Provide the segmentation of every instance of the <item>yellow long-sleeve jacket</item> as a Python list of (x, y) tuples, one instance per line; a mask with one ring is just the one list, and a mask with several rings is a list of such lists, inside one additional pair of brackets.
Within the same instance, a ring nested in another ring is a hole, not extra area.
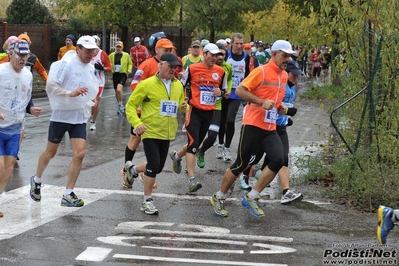
[[(143, 139), (148, 138), (164, 140), (171, 140), (175, 139), (178, 127), (177, 112), (181, 110), (181, 106), (184, 101), (184, 91), (182, 83), (175, 78), (172, 79), (170, 87), (170, 96), (163, 82), (159, 79), (157, 73), (156, 75), (139, 82), (136, 88), (130, 96), (126, 105), (126, 115), (128, 122), (136, 128), (142, 124), (146, 125), (146, 130), (141, 137)], [(141, 106), (141, 116), (139, 117), (136, 110)], [(172, 110), (175, 106), (176, 110)], [(173, 112), (177, 115), (172, 115)]]

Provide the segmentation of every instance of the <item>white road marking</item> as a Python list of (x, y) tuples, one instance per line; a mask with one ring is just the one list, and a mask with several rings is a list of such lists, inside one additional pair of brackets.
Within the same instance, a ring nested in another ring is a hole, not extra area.
[[(238, 234), (231, 234), (229, 229), (217, 227), (197, 225), (178, 225), (174, 223), (156, 222), (149, 222), (132, 221), (128, 222), (121, 223), (115, 228), (116, 232), (123, 233), (141, 233), (145, 234), (149, 232), (157, 234), (171, 234), (177, 236), (187, 236), (204, 237), (230, 239), (238, 240), (242, 240), (263, 241), (280, 242), (289, 243), (294, 242), (292, 238), (279, 237), (258, 235)], [(146, 226), (169, 227), (170, 230), (166, 229), (146, 228)], [(189, 228), (194, 229), (193, 231), (178, 231), (179, 227), (186, 230)]]
[[(63, 207), (60, 206), (61, 198), (64, 192), (65, 187), (49, 185), (45, 184), (42, 188), (42, 198), (41, 202), (36, 202), (31, 199), (29, 195), (30, 184), (1, 194), (0, 195), (0, 209), (3, 213), (4, 217), (0, 219), (0, 240), (8, 239), (61, 217), (72, 213), (81, 208)], [(142, 196), (144, 192), (140, 191), (112, 190), (106, 189), (83, 188), (75, 188), (76, 194), (84, 200), (86, 206), (91, 203), (113, 194), (128, 194)], [(165, 198), (186, 199), (191, 200), (195, 199), (200, 200), (209, 200), (209, 196), (203, 196), (181, 195), (161, 193), (153, 193), (154, 197)], [(236, 238), (238, 240), (246, 240), (247, 235), (242, 235)], [(241, 198), (228, 198), (228, 201), (241, 201)], [(260, 200), (260, 202), (279, 202), (279, 200)], [(324, 202), (310, 201), (314, 204), (327, 204)], [(205, 237), (213, 233), (209, 232), (199, 236)], [(128, 225), (126, 229), (130, 230), (133, 228)], [(259, 241), (265, 240), (260, 235)], [(266, 241), (273, 241), (272, 238)]]
[(244, 251), (242, 250), (222, 249), (210, 249), (190, 248), (179, 248), (167, 247), (147, 246), (141, 246), (141, 248), (153, 249), (164, 250), (172, 251), (191, 252), (209, 253), (216, 254), (244, 254)]
[(149, 239), (153, 240), (168, 241), (175, 241), (194, 242), (198, 242), (215, 243), (219, 244), (238, 245), (247, 245), (247, 242), (245, 241), (234, 241), (230, 240), (210, 239), (206, 239), (194, 238), (174, 237), (150, 237)]
[[(151, 249), (170, 250), (186, 252), (216, 253), (235, 254), (244, 254), (244, 249), (231, 249), (233, 248), (225, 249), (210, 249), (188, 248), (167, 247), (163, 246), (151, 246), (139, 245), (131, 242), (132, 240), (139, 241), (145, 239), (145, 237), (129, 236), (109, 236), (105, 237), (98, 237), (97, 240), (106, 244), (111, 245), (126, 246), (135, 247), (137, 246), (143, 248)], [(174, 241), (195, 242), (218, 244), (232, 245), (237, 246), (244, 246), (248, 245), (248, 242), (237, 241), (227, 240), (223, 240), (203, 238), (187, 238), (165, 237), (149, 237), (148, 239), (152, 240), (156, 240), (172, 242)], [(289, 253), (296, 252), (296, 249), (281, 246), (262, 243), (253, 243), (251, 246), (263, 248), (259, 250), (251, 250), (249, 254), (274, 254)], [(214, 238), (219, 238), (220, 236), (215, 235)], [(147, 234), (149, 232), (154, 233), (151, 231), (147, 230)]]
[(279, 264), (261, 263), (251, 262), (237, 261), (233, 261), (211, 260), (200, 260), (196, 259), (178, 258), (166, 257), (144, 256), (124, 254), (116, 254), (112, 257), (116, 258), (125, 259), (131, 259), (151, 261), (175, 262), (186, 263), (193, 263), (211, 265), (229, 265), (252, 266), (288, 266), (285, 264)]
[(99, 262), (104, 260), (109, 254), (109, 253), (113, 250), (108, 248), (92, 247), (87, 247), (85, 251), (84, 251), (75, 258), (77, 260), (88, 261), (92, 261)]
[(258, 250), (252, 250), (251, 249), (250, 254), (274, 254), (289, 253), (296, 252), (296, 249), (280, 246), (267, 244), (261, 243), (253, 243), (253, 246), (262, 248), (264, 249)]
[[(65, 190), (65, 187), (61, 187), (49, 185), (45, 185), (42, 188), (42, 197), (41, 202), (35, 202), (30, 198), (29, 193), (30, 185), (29, 185), (4, 193), (0, 197), (0, 208), (4, 215), (0, 220), (1, 225), (0, 230), (0, 240), (11, 238), (22, 233), (40, 226), (46, 223), (76, 211), (79, 208), (67, 207), (62, 207), (60, 206), (62, 196)], [(84, 190), (76, 189), (75, 192), (84, 199), (86, 205), (98, 200), (112, 193), (105, 190), (100, 193), (92, 193), (92, 190)]]
[[(114, 235), (103, 237), (98, 237), (97, 240), (106, 244), (114, 246), (116, 245), (152, 249), (172, 251), (223, 254), (244, 254), (247, 247), (251, 249), (249, 254), (276, 254), (296, 252), (297, 249), (263, 243), (252, 243), (255, 240), (291, 243), (294, 239), (288, 238), (246, 234), (244, 235), (231, 233), (229, 229), (221, 227), (209, 226), (190, 224), (180, 224), (164, 222), (131, 221), (118, 224), (115, 230), (118, 235)], [(177, 241), (191, 243), (208, 243), (212, 247), (218, 244), (218, 248), (205, 248), (183, 247), (172, 243)], [(160, 243), (150, 246), (146, 243), (155, 243), (156, 240)], [(149, 236), (154, 234), (159, 235), (164, 235), (163, 237), (153, 236)], [(179, 237), (180, 235), (193, 237)], [(167, 245), (162, 244), (166, 241)], [(235, 239), (242, 241), (230, 240)]]
[(109, 236), (105, 237), (98, 237), (97, 240), (104, 243), (111, 245), (115, 245), (133, 247), (138, 245), (134, 244), (124, 242), (124, 240), (132, 240), (145, 239), (145, 237), (143, 236), (138, 237), (134, 236), (129, 237), (127, 236)]

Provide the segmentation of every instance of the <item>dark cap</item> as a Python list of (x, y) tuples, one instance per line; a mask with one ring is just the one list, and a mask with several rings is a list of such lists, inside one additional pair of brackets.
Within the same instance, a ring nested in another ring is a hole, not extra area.
[(69, 34), (65, 37), (69, 39), (74, 43), (75, 41), (75, 36), (73, 34)]
[(169, 52), (168, 52), (166, 53), (165, 53), (161, 56), (160, 61), (164, 61), (168, 62), (171, 66), (181, 66), (181, 64), (178, 60), (178, 59), (173, 53)]
[(286, 70), (287, 72), (291, 72), (294, 75), (303, 75), (303, 72), (300, 70), (298, 62), (294, 61), (295, 60), (290, 60), (287, 65)]
[(191, 45), (191, 47), (200, 47), (201, 45), (200, 41), (196, 41), (198, 40), (194, 41)]
[(219, 42), (220, 43), (216, 43), (217, 47), (218, 45), (219, 50), (225, 50), (226, 52), (227, 49), (223, 44)]

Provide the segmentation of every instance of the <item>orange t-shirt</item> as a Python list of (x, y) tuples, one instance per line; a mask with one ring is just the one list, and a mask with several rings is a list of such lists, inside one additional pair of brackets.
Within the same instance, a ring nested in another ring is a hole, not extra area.
[(76, 50), (76, 47), (73, 45), (68, 48), (67, 46), (65, 46), (61, 47), (59, 50), (58, 57), (57, 55), (58, 60), (61, 60), (62, 58), (65, 54), (66, 53), (71, 50)]
[(274, 108), (270, 110), (266, 110), (257, 104), (248, 104), (245, 108), (242, 124), (255, 126), (268, 131), (276, 130), (276, 122), (278, 113), (278, 109), (280, 106), (285, 94), (285, 88), (288, 80), (288, 76), (287, 72), (281, 69), (271, 60), (265, 65), (255, 68), (241, 83), (248, 91), (260, 98), (266, 100), (271, 100), (275, 102)]
[(9, 62), (9, 58), (8, 54), (4, 54), (6, 55), (0, 58), (0, 64), (4, 63)]
[(132, 79), (130, 87), (132, 91), (133, 91), (139, 82), (155, 75), (158, 71), (158, 67), (159, 59), (158, 61), (155, 57), (151, 57), (153, 58), (148, 59), (140, 64), (133, 78)]
[(214, 65), (210, 68), (206, 67), (203, 62), (189, 65), (186, 71), (188, 71), (188, 75), (184, 74), (182, 81), (183, 85), (190, 84), (191, 98), (190, 96), (189, 103), (190, 105), (200, 110), (214, 110), (217, 97), (213, 95), (213, 91), (214, 87), (218, 87), (223, 90), (223, 89), (227, 89), (227, 83), (224, 69), (218, 65)]

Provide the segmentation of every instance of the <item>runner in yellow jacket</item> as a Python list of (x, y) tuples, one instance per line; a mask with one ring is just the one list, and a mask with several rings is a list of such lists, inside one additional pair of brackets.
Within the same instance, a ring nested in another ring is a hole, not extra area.
[[(127, 182), (132, 186), (134, 178), (138, 177), (138, 173), (144, 173), (142, 176), (144, 183), (144, 195), (141, 210), (147, 214), (151, 215), (158, 214), (158, 210), (154, 205), (151, 196), (156, 175), (160, 173), (164, 167), (169, 148), (170, 141), (175, 139), (178, 127), (177, 113), (186, 111), (188, 99), (184, 98), (184, 91), (182, 83), (174, 77), (175, 70), (180, 64), (176, 56), (169, 52), (162, 55), (158, 64), (159, 71), (156, 75), (141, 81), (131, 95), (126, 105), (126, 116), (129, 122), (134, 128), (137, 135), (141, 136), (147, 161), (136, 166), (133, 165), (131, 161), (127, 161), (125, 165), (125, 169), (127, 173)], [(141, 116), (137, 115), (137, 110), (141, 105)]]

